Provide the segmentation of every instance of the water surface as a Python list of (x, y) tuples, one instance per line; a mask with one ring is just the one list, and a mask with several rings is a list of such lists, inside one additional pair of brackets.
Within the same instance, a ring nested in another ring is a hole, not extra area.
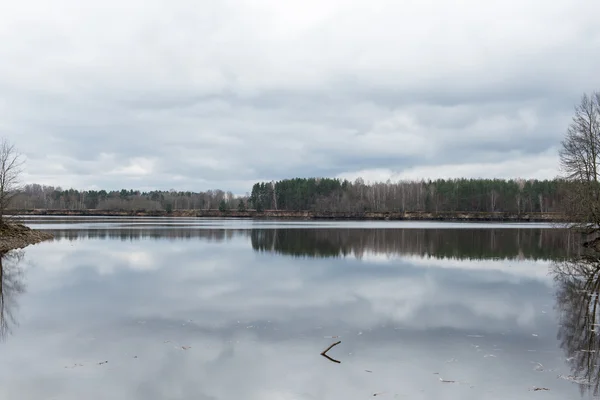
[[(10, 254), (3, 258), (0, 359), (0, 399), (364, 399), (373, 397), (405, 399), (520, 399), (542, 397), (549, 399), (574, 399), (592, 396), (595, 386), (574, 378), (573, 360), (584, 366), (577, 372), (579, 376), (597, 364), (584, 356), (595, 349), (572, 338), (581, 338), (581, 309), (592, 303), (583, 301), (573, 283), (556, 272), (562, 261), (580, 253), (576, 236), (543, 224), (385, 223), (329, 223), (177, 219), (159, 218), (72, 218), (27, 218), (29, 226), (53, 230), (57, 239)], [(342, 342), (328, 352), (335, 363), (321, 356), (321, 351), (338, 340)], [(593, 332), (585, 332), (586, 344), (594, 343)]]

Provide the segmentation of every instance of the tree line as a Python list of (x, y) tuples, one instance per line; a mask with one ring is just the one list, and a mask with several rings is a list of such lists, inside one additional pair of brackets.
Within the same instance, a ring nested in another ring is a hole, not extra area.
[(205, 192), (177, 191), (143, 191), (122, 189), (118, 191), (62, 189), (57, 187), (32, 184), (23, 186), (17, 195), (12, 198), (10, 208), (20, 210), (43, 209), (68, 210), (133, 210), (158, 211), (219, 209), (223, 211), (254, 209), (258, 211), (271, 210), (333, 212), (504, 212), (518, 213), (535, 212), (561, 212), (568, 182), (559, 180), (444, 179), (424, 181), (408, 181), (377, 183), (366, 183), (360, 178), (353, 182), (332, 178), (297, 178), (271, 182), (261, 182), (254, 184), (250, 196), (234, 196), (232, 192), (210, 190)]
[(151, 191), (143, 192), (138, 190), (124, 189), (117, 191), (95, 190), (85, 190), (81, 191), (74, 189), (65, 190), (59, 187), (47, 186), (36, 184), (30, 184), (22, 187), (18, 194), (12, 200), (9, 208), (19, 210), (42, 209), (75, 210), (85, 210), (89, 209), (110, 211), (117, 210), (169, 211), (197, 209), (201, 210), (216, 209), (229, 209), (238, 208), (241, 201), (245, 205), (245, 199), (234, 196), (232, 192), (227, 192), (220, 190), (209, 190), (205, 192), (177, 191), (173, 190), (165, 191)]
[(271, 182), (262, 182), (254, 184), (249, 200), (250, 204), (258, 210), (272, 209), (293, 211), (298, 210), (356, 212), (412, 212), (416, 211), (435, 212), (507, 212), (515, 213), (536, 212), (561, 212), (565, 194), (568, 190), (569, 183), (561, 179), (547, 180), (539, 180), (465, 179), (447, 179), (391, 182), (367, 184), (360, 178), (352, 182), (345, 180), (325, 178), (297, 178)]

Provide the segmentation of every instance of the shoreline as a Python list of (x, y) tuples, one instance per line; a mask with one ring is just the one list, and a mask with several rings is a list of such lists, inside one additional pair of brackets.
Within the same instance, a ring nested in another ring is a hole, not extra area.
[(5, 253), (9, 251), (19, 249), (48, 240), (52, 240), (54, 236), (48, 232), (32, 229), (24, 225), (17, 223), (3, 223), (0, 227), (0, 253)]
[(260, 212), (253, 210), (243, 211), (231, 210), (227, 211), (211, 210), (175, 210), (171, 212), (161, 211), (131, 210), (112, 211), (102, 210), (64, 210), (36, 209), (34, 210), (10, 210), (11, 214), (21, 216), (53, 216), (100, 217), (162, 217), (185, 218), (239, 218), (263, 220), (268, 219), (309, 220), (338, 220), (369, 221), (385, 220), (398, 221), (470, 221), (493, 222), (543, 222), (556, 223), (565, 222), (564, 216), (559, 213), (523, 213), (519, 214), (500, 212), (335, 212), (267, 210)]

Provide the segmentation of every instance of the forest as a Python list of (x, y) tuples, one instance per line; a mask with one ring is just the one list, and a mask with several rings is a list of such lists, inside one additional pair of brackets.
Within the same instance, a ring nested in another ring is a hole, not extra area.
[(232, 193), (219, 190), (211, 190), (204, 192), (177, 191), (173, 190), (167, 191), (155, 191), (143, 192), (138, 190), (124, 189), (118, 191), (92, 190), (81, 191), (73, 189), (64, 190), (60, 187), (44, 186), (37, 184), (25, 185), (18, 195), (14, 197), (10, 208), (18, 210), (46, 209), (63, 210), (100, 210), (105, 211), (126, 210), (165, 211), (199, 209), (231, 209), (242, 204), (245, 208), (246, 198), (236, 198)]
[(258, 210), (264, 209), (362, 212), (407, 212), (416, 211), (439, 212), (500, 212), (522, 213), (527, 212), (560, 212), (567, 182), (559, 180), (528, 180), (466, 179), (423, 181), (407, 181), (366, 184), (361, 178), (353, 182), (336, 179), (304, 179), (299, 178), (273, 182), (255, 183), (248, 201)]
[(366, 183), (360, 178), (354, 181), (326, 178), (297, 178), (268, 182), (256, 182), (249, 195), (239, 196), (220, 190), (211, 190), (203, 192), (179, 191), (143, 191), (123, 189), (118, 191), (92, 190), (81, 191), (34, 184), (26, 185), (13, 200), (10, 208), (17, 210), (50, 209), (55, 210), (96, 210), (115, 211), (142, 210), (147, 211), (204, 210), (217, 209), (222, 211), (233, 210), (244, 211), (252, 208), (259, 212), (267, 210), (358, 212), (409, 212), (416, 211), (439, 212), (508, 212), (512, 213), (545, 212), (561, 212), (568, 183), (561, 180), (535, 180), (465, 179)]

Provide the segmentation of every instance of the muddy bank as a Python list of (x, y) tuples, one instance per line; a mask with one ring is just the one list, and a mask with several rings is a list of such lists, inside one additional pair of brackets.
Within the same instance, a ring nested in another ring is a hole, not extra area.
[(23, 248), (29, 245), (38, 243), (47, 240), (53, 239), (53, 235), (47, 232), (32, 229), (20, 224), (2, 224), (0, 227), (0, 252), (5, 252), (10, 250)]

